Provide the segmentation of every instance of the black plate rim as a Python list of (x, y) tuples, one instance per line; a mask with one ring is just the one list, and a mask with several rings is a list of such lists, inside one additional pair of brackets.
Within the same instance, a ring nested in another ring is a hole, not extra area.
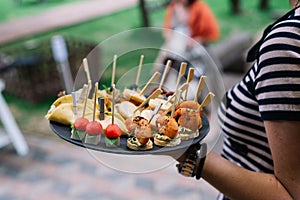
[[(174, 147), (159, 147), (154, 144), (153, 145), (153, 149), (149, 150), (142, 151), (138, 151), (132, 150), (127, 147), (121, 146), (123, 147), (114, 148), (104, 147), (102, 143), (102, 145), (94, 145), (86, 144), (80, 141), (76, 140), (70, 138), (71, 134), (71, 130), (70, 126), (67, 126), (53, 121), (49, 121), (49, 124), (52, 131), (58, 136), (62, 139), (72, 144), (85, 148), (106, 153), (120, 154), (135, 155), (142, 155), (146, 154), (155, 155), (169, 155), (173, 153), (173, 152), (180, 151), (186, 149), (193, 144), (195, 144), (202, 141), (207, 135), (210, 129), (209, 123), (208, 120), (204, 114), (202, 117), (202, 128), (200, 128), (199, 132), (199, 136), (195, 138), (191, 141), (192, 140), (184, 141), (182, 140), (181, 144)], [(104, 134), (102, 134), (101, 142), (102, 141), (104, 141)], [(127, 140), (127, 137), (122, 137), (121, 140)]]

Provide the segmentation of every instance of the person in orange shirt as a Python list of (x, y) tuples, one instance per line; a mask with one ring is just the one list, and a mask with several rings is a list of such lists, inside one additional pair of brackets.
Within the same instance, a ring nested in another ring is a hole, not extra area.
[[(198, 42), (203, 45), (206, 45), (211, 42), (218, 40), (220, 36), (220, 32), (218, 22), (210, 8), (204, 1), (192, 0), (173, 0), (168, 6), (166, 12), (163, 27), (167, 29), (171, 29), (185, 34)], [(168, 40), (170, 39), (170, 35), (164, 33), (164, 37)]]
[[(154, 68), (157, 71), (161, 70), (159, 66), (160, 64), (165, 63), (166, 59), (177, 57), (179, 55), (185, 58), (185, 60), (191, 60), (191, 55), (199, 50), (194, 50), (201, 45), (206, 47), (212, 42), (217, 41), (220, 37), (220, 32), (219, 25), (216, 18), (208, 5), (204, 1), (194, 0), (173, 0), (167, 5), (163, 26), (163, 36), (165, 39), (165, 43), (162, 48), (156, 60), (156, 64)], [(194, 57), (201, 57), (195, 54)], [(169, 52), (172, 51), (173, 55)]]
[[(194, 80), (190, 83), (190, 87), (197, 88), (198, 78), (208, 70), (204, 60), (206, 56), (206, 51), (209, 51), (209, 43), (217, 41), (220, 37), (220, 32), (219, 25), (216, 18), (208, 5), (202, 0), (172, 0), (167, 6), (164, 20), (162, 33), (165, 40), (164, 44), (161, 48), (154, 64), (154, 71), (164, 72), (163, 71), (168, 60), (172, 60), (171, 68), (166, 77), (164, 84), (167, 90), (174, 91), (175, 82), (176, 78), (182, 62), (188, 63), (186, 68), (185, 77), (187, 77), (190, 68), (194, 68)], [(188, 98), (192, 97), (195, 94), (190, 90)]]

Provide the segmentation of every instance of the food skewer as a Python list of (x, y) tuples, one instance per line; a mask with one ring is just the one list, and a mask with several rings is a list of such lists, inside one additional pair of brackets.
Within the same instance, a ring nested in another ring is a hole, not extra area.
[(115, 108), (114, 109), (115, 105), (115, 84), (113, 84), (112, 87), (112, 124), (114, 124), (114, 120)]
[(137, 107), (133, 112), (134, 113), (141, 108), (147, 104), (145, 103), (148, 103), (150, 99), (153, 99), (159, 96), (162, 92), (163, 91), (159, 88), (153, 92), (150, 96)]
[(198, 112), (204, 107), (208, 106), (211, 102), (215, 95), (211, 92), (209, 92), (202, 102), (197, 110)]
[[(188, 74), (187, 81), (188, 85), (193, 79), (194, 75), (194, 68), (190, 68)], [(187, 100), (188, 88), (187, 88), (185, 93), (185, 97), (184, 100)]]
[(114, 84), (110, 87), (112, 87), (112, 123), (107, 126), (105, 130), (105, 143), (106, 147), (116, 147), (120, 146), (120, 137), (122, 133), (122, 132), (118, 125), (114, 123), (115, 121), (115, 108), (114, 110), (115, 104), (115, 84)]
[(170, 68), (172, 63), (171, 60), (168, 60), (164, 70), (164, 72), (159, 85), (159, 89), (162, 89), (162, 86), (165, 80), (167, 74)]
[(78, 94), (75, 90), (73, 93), (72, 91), (72, 98), (73, 110), (75, 117), (76, 120), (78, 112), (78, 105), (77, 104), (78, 100), (77, 102), (78, 98)]
[[(168, 112), (173, 111), (173, 107), (174, 109), (177, 105), (181, 95), (182, 94), (184, 90), (181, 90), (186, 88), (188, 84), (185, 83), (185, 84), (180, 87), (178, 91), (178, 93), (173, 93), (175, 94), (171, 97), (172, 99), (175, 98), (175, 100), (171, 106), (166, 110), (165, 111), (163, 114), (163, 115), (167, 115)], [(178, 98), (175, 97), (178, 95)], [(176, 101), (177, 99), (177, 103)]]
[(158, 79), (161, 75), (161, 73), (157, 72), (155, 72), (151, 78), (149, 80), (142, 90), (141, 90), (139, 94), (142, 95), (143, 95), (150, 85), (150, 84), (155, 82), (157, 79), (158, 81)]
[[(86, 91), (84, 104), (82, 116), (83, 118), (85, 115), (86, 110), (86, 106), (88, 99), (88, 97), (89, 93), (87, 92)], [(88, 86), (87, 91), (89, 91), (91, 87), (91, 80), (88, 81)]]
[(144, 55), (141, 55), (139, 65), (137, 74), (136, 78), (135, 87), (134, 87), (137, 91), (139, 84), (139, 80), (140, 76), (143, 63)]
[(88, 82), (89, 81), (91, 80), (89, 69), (87, 58), (84, 58), (83, 61), (84, 70), (86, 74)]
[(117, 55), (114, 55), (113, 63), (112, 76), (111, 82), (111, 86), (114, 84), (115, 76), (116, 67)]
[(96, 121), (96, 107), (98, 88), (98, 82), (95, 83), (94, 92), (94, 103), (93, 116), (93, 120), (88, 123), (86, 127), (86, 133), (84, 143), (95, 145), (98, 145), (100, 141), (103, 130), (102, 126), (100, 122)]
[[(184, 83), (179, 89), (181, 91), (181, 95), (188, 87), (188, 83)], [(176, 94), (175, 92), (169, 99), (167, 99), (169, 100), (164, 103), (167, 104), (171, 102), (174, 98)]]
[(176, 93), (175, 97), (175, 101), (172, 105), (172, 109), (171, 116), (173, 118), (176, 106), (177, 106), (182, 92), (183, 91), (180, 90), (176, 91), (175, 95)]
[(78, 117), (78, 103), (77, 99), (78, 95), (78, 92), (72, 92), (72, 101), (73, 105), (74, 117), (75, 120), (71, 126), (71, 133), (70, 138), (75, 140), (82, 141), (82, 140), (85, 136), (85, 132), (86, 126), (89, 121), (89, 120), (83, 117)]
[[(86, 74), (88, 84), (91, 80), (90, 71), (89, 72), (89, 67), (87, 59), (88, 58), (84, 58), (83, 60), (83, 64), (84, 70)], [(88, 91), (87, 89), (87, 93), (89, 94), (92, 87), (90, 87)]]
[(183, 62), (182, 61), (180, 68), (180, 72), (179, 70), (178, 76), (176, 88), (175, 93), (177, 91), (182, 77), (185, 75), (186, 67), (187, 67), (187, 63)]
[(198, 99), (199, 94), (203, 88), (206, 80), (206, 76), (201, 76), (201, 77), (198, 84), (197, 90), (195, 94), (194, 101), (197, 101)]
[(153, 99), (157, 97), (163, 92), (162, 87), (163, 84), (166, 77), (167, 73), (169, 70), (171, 63), (171, 62), (169, 59), (168, 61), (165, 68), (162, 79), (161, 79), (159, 87), (144, 101), (132, 112), (134, 113), (141, 108), (147, 104), (145, 103), (148, 103), (150, 99)]
[(163, 104), (161, 103), (158, 105), (157, 105), (153, 111), (153, 115), (150, 117), (149, 122), (150, 123), (154, 117), (159, 111)]
[(96, 113), (96, 104), (97, 100), (98, 86), (98, 82), (95, 83), (95, 87), (94, 90), (95, 88), (94, 95), (94, 102), (93, 117), (93, 121), (95, 121)]
[(79, 103), (83, 103), (85, 99), (86, 93), (88, 93), (88, 84), (84, 84), (80, 94), (77, 102)]

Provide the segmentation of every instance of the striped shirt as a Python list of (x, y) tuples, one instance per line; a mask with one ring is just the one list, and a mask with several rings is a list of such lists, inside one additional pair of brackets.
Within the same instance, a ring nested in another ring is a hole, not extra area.
[(225, 136), (222, 156), (235, 163), (247, 169), (259, 172), (274, 173), (272, 157), (264, 127), (263, 120), (300, 120), (300, 8), (297, 8), (288, 19), (281, 21), (274, 25), (270, 32), (266, 36), (259, 50), (258, 58), (242, 80), (226, 93), (226, 103), (221, 104), (219, 111), (219, 118), (222, 122), (222, 129)]

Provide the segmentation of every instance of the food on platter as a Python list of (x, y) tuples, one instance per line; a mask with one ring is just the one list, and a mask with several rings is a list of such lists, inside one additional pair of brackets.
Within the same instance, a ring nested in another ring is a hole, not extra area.
[(209, 92), (202, 102), (200, 104), (194, 101), (185, 101), (179, 104), (176, 108), (176, 110), (174, 114), (174, 118), (175, 118), (179, 126), (179, 130), (182, 141), (183, 140), (194, 139), (192, 138), (198, 137), (199, 133), (199, 129), (202, 127), (202, 123), (203, 107), (208, 106), (214, 97), (213, 93)]
[(138, 91), (129, 89), (127, 88), (125, 88), (123, 92), (123, 97), (130, 102), (131, 102), (136, 105), (138, 106), (139, 105), (144, 101), (146, 100), (146, 97), (145, 96), (140, 94)]
[(120, 145), (120, 136), (122, 135), (122, 131), (118, 125), (116, 123), (115, 125), (116, 118), (117, 120), (115, 113), (115, 86), (113, 83), (112, 88), (112, 111), (111, 120), (111, 124), (108, 124), (108, 125), (105, 130), (105, 143), (106, 147), (119, 147)]
[(180, 108), (175, 111), (174, 116), (179, 126), (179, 132), (182, 140), (187, 140), (192, 139), (199, 136), (199, 130), (202, 126), (202, 120), (200, 116), (198, 111), (196, 110), (191, 109), (187, 108)]
[(92, 121), (89, 122), (86, 127), (86, 134), (85, 138), (84, 143), (89, 144), (98, 145), (100, 141), (103, 130), (101, 123), (98, 121), (96, 121), (96, 112), (97, 98), (98, 82), (96, 82), (95, 85), (95, 89), (93, 99), (94, 97), (94, 102), (93, 100), (94, 106), (93, 113), (93, 117)]
[(144, 118), (140, 116), (136, 116), (133, 120), (134, 126), (134, 136), (127, 139), (127, 146), (129, 149), (136, 150), (148, 150), (153, 148), (153, 143), (150, 138), (152, 137), (152, 134), (150, 125), (148, 121)]
[(139, 105), (144, 101), (146, 100), (146, 98), (143, 93), (139, 90), (139, 81), (142, 67), (144, 56), (145, 55), (141, 55), (138, 69), (136, 77), (135, 85), (134, 83), (131, 87), (130, 85), (130, 89), (126, 88), (123, 91), (123, 97), (127, 100), (133, 103), (138, 106)]
[(194, 110), (199, 110), (199, 113), (201, 117), (203, 113), (203, 109), (198, 102), (190, 100), (186, 100), (188, 101), (182, 101), (177, 107), (176, 105), (176, 110), (183, 109), (181, 108), (186, 108)]
[(169, 109), (172, 105), (172, 103), (166, 99), (158, 98), (154, 98), (156, 99), (150, 99), (149, 102), (149, 106), (152, 110), (153, 109), (158, 105), (160, 104), (162, 105), (160, 109), (164, 111)]
[(137, 139), (137, 137), (131, 137), (127, 139), (127, 147), (132, 150), (137, 150), (137, 151), (141, 150), (142, 151), (149, 150), (153, 148), (153, 142), (151, 140), (147, 140), (149, 141), (145, 144), (143, 144), (142, 145), (141, 140)]
[(51, 107), (45, 117), (47, 119), (50, 121), (52, 121), (60, 123), (66, 125), (71, 125), (74, 120), (73, 105), (70, 103), (63, 103), (65, 104), (61, 104), (59, 107), (51, 106)]
[(168, 146), (170, 147), (179, 145), (181, 142), (181, 138), (178, 133), (178, 125), (174, 118), (173, 118), (170, 116), (159, 116), (156, 121), (157, 127), (158, 127), (158, 131), (154, 136), (154, 144), (160, 146)]
[[(73, 109), (72, 95), (64, 95), (55, 100), (50, 107), (45, 117), (47, 120), (57, 122), (66, 125), (71, 125), (75, 120), (75, 115)], [(85, 117), (89, 120), (91, 120), (93, 116), (93, 110), (94, 104), (92, 100), (88, 99), (86, 105)], [(84, 108), (84, 105), (80, 102), (77, 106), (77, 111), (78, 113), (82, 113)], [(99, 112), (97, 110), (96, 115), (97, 118), (99, 116)]]
[[(122, 132), (122, 135), (127, 136), (129, 135), (129, 131), (127, 127), (126, 126), (125, 121), (119, 114), (115, 113), (114, 123), (118, 125)], [(109, 112), (108, 114), (105, 114), (105, 119), (100, 121), (101, 125), (105, 131), (108, 126), (108, 125), (112, 123), (112, 116)]]
[(60, 97), (55, 100), (52, 104), (52, 106), (58, 107), (60, 104), (67, 103), (71, 103), (72, 101), (72, 95), (60, 95)]
[(151, 118), (152, 118), (155, 113), (154, 110), (146, 109), (144, 110), (140, 113), (140, 116), (144, 118), (149, 122)]
[(102, 132), (103, 134), (103, 129), (101, 123), (97, 121), (91, 121), (87, 124), (86, 129), (86, 133), (84, 141), (84, 143), (88, 144), (97, 145), (99, 144), (101, 137)]
[(117, 110), (120, 115), (125, 119), (132, 117), (134, 115), (134, 111), (135, 111), (137, 107), (132, 103), (128, 101), (125, 101), (121, 102), (122, 103), (116, 105)]
[(134, 121), (138, 116), (145, 119), (149, 122), (151, 129), (155, 129), (156, 127), (155, 121), (158, 115), (157, 113), (157, 116), (153, 110), (143, 110), (139, 115), (127, 118), (124, 123), (125, 123), (125, 125), (130, 134), (130, 135), (134, 135), (134, 130), (136, 126), (136, 123)]
[(134, 113), (136, 113), (137, 111), (141, 111), (140, 110), (145, 108), (145, 107), (151, 99), (155, 99), (156, 98), (161, 94), (162, 91), (159, 87), (158, 89), (153, 92), (153, 93), (148, 96), (146, 100), (139, 105), (133, 112)]
[(105, 139), (105, 143), (106, 147), (119, 147), (120, 145), (120, 137), (122, 133), (122, 132), (118, 125), (116, 124), (110, 124), (106, 127), (105, 134), (106, 138)]
[[(71, 103), (63, 103), (56, 107), (51, 107), (45, 117), (47, 120), (57, 122), (66, 125), (70, 125), (74, 123), (75, 119), (75, 115), (73, 111), (73, 104)], [(93, 117), (93, 112), (92, 108), (88, 107), (87, 106), (86, 112), (84, 117), (85, 117), (89, 120), (91, 120)], [(78, 106), (78, 112), (82, 112), (83, 108), (83, 106), (84, 105), (80, 104)], [(98, 117), (99, 116), (99, 112), (96, 112), (96, 116)]]
[[(111, 111), (112, 109), (112, 91), (111, 87), (109, 88), (98, 90), (97, 96), (100, 98), (104, 98), (105, 110), (107, 111)], [(117, 103), (121, 102), (122, 98), (122, 92), (120, 90), (116, 89), (115, 90), (115, 102)]]
[[(83, 146), (96, 145), (92, 148), (99, 149), (105, 148), (109, 151), (114, 151), (118, 152), (119, 148), (124, 148), (128, 151), (134, 154), (138, 151), (155, 150), (164, 147), (172, 147), (185, 145), (189, 142), (181, 140), (193, 139), (199, 135), (199, 130), (202, 125), (202, 118), (203, 106), (196, 101), (186, 101), (182, 95), (187, 92), (188, 83), (182, 83), (181, 79), (184, 74), (185, 65), (182, 65), (180, 74), (177, 81), (176, 90), (172, 91), (167, 91), (162, 87), (170, 66), (168, 62), (158, 87), (156, 87), (154, 82), (159, 78), (161, 74), (156, 72), (141, 91), (139, 87), (139, 76), (136, 80), (134, 90), (127, 84), (122, 91), (117, 89), (114, 84), (116, 65), (116, 57), (115, 55), (113, 66), (112, 82), (110, 87), (104, 87), (107, 89), (98, 89), (98, 83), (93, 87), (91, 87), (91, 81), (87, 73), (88, 84), (84, 84), (82, 88), (72, 92), (72, 96), (64, 94), (55, 101), (53, 103), (46, 116), (48, 120), (71, 127), (71, 135), (67, 134), (69, 141), (79, 143)], [(94, 93), (91, 95), (91, 88), (93, 88)], [(138, 76), (142, 70), (140, 66)], [(198, 89), (200, 92), (201, 88), (199, 85)], [(111, 148), (118, 147), (114, 149)]]
[(71, 127), (72, 128), (71, 133), (71, 138), (73, 139), (82, 141), (84, 138), (86, 133), (85, 130), (86, 132), (86, 127), (89, 122), (88, 118), (80, 117), (76, 119), (74, 123)]

